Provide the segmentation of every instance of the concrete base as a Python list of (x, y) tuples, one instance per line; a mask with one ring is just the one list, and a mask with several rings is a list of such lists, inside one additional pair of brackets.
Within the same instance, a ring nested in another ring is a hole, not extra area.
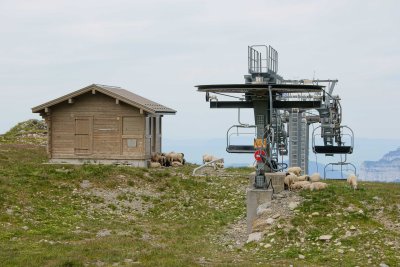
[(265, 176), (272, 181), (272, 185), (275, 193), (278, 193), (284, 190), (284, 179), (286, 175), (286, 173), (281, 172), (278, 172), (274, 173), (266, 173)]
[(265, 189), (256, 189), (253, 187), (249, 188), (247, 188), (246, 192), (247, 214), (247, 233), (250, 234), (252, 230), (252, 226), (253, 222), (256, 218), (257, 214), (257, 210), (258, 206), (262, 204), (267, 202), (271, 202), (272, 198), (273, 190), (271, 189), (263, 190)]
[(147, 168), (149, 164), (147, 160), (107, 160), (87, 159), (50, 159), (49, 162), (51, 164), (70, 164), (74, 165), (91, 164), (113, 165), (129, 166), (136, 167), (140, 167)]
[[(286, 173), (281, 172), (278, 172), (274, 173), (265, 173), (265, 174), (267, 181), (272, 180), (272, 184), (275, 193), (278, 193), (284, 190), (284, 179), (286, 175), (285, 176)], [(253, 187), (255, 178), (255, 172), (254, 172), (249, 175), (249, 186), (252, 187)]]

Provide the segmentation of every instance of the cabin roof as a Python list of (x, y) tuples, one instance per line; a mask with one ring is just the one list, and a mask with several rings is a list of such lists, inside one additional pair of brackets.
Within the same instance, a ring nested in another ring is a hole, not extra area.
[(174, 114), (177, 112), (172, 109), (160, 104), (140, 96), (120, 87), (105, 85), (97, 84), (93, 84), (86, 87), (50, 101), (40, 105), (32, 108), (32, 113), (39, 113), (46, 109), (63, 102), (88, 92), (94, 90), (109, 96), (125, 103), (134, 107), (140, 108), (149, 113), (154, 114)]

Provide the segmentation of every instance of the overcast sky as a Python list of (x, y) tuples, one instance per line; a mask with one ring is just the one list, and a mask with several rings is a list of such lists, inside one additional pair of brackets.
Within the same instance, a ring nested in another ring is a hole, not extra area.
[(344, 122), (354, 129), (356, 136), (374, 138), (398, 138), (400, 130), (399, 122), (400, 110), (400, 33), (400, 1), (215, 1), (153, 1), (45, 0), (13, 1), (0, 0), (0, 134), (20, 121), (30, 118), (39, 118), (30, 108), (93, 83), (119, 86), (177, 110), (177, 115), (166, 117), (164, 125), (164, 138), (174, 138), (223, 137), (228, 127), (236, 122), (236, 110), (210, 110), (202, 93), (196, 92), (195, 85), (217, 83), (244, 83), (243, 75), (247, 73), (247, 46), (254, 44), (269, 44), (279, 51), (279, 74), (286, 79), (318, 78), (323, 79), (340, 79), (335, 91), (342, 99)]

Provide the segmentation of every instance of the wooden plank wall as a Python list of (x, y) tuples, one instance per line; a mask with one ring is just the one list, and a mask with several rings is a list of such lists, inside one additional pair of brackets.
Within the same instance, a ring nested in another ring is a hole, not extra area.
[[(52, 107), (51, 112), (51, 120), (52, 124), (51, 131), (51, 158), (81, 158), (104, 159), (148, 159), (149, 155), (145, 155), (145, 114), (140, 114), (140, 110), (129, 105), (125, 104), (120, 100), (117, 105), (115, 99), (97, 92), (93, 94), (90, 92), (77, 97), (72, 103), (65, 102)], [(92, 134), (90, 138), (91, 144), (91, 150), (90, 154), (83, 155), (77, 154), (76, 124), (76, 120), (83, 117), (90, 117), (90, 126)]]

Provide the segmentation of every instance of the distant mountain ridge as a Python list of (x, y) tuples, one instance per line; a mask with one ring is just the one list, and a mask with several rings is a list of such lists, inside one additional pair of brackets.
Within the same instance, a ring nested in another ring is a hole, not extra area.
[(365, 161), (361, 164), (360, 171), (360, 180), (370, 181), (393, 182), (400, 180), (400, 146), (397, 150), (391, 151), (387, 153), (378, 161)]

